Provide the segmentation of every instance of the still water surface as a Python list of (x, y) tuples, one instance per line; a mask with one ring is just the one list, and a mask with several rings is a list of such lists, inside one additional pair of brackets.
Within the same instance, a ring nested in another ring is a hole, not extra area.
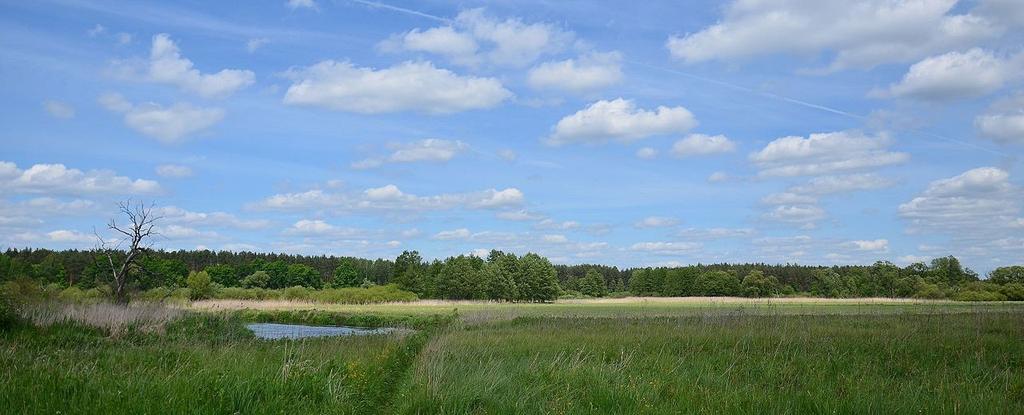
[(288, 324), (266, 323), (254, 323), (246, 325), (258, 338), (265, 339), (298, 339), (302, 338), (336, 336), (383, 334), (387, 334), (393, 332), (395, 328), (367, 328), (343, 326), (312, 326)]

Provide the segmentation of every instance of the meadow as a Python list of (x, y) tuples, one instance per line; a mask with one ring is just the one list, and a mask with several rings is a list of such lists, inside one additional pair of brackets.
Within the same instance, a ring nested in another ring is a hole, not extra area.
[[(979, 413), (1021, 413), (1024, 409), (1024, 305), (1009, 303), (961, 303), (941, 301), (869, 299), (856, 300), (700, 298), (669, 299), (630, 298), (595, 300), (562, 300), (549, 304), (437, 301), (367, 305), (282, 301), (209, 300), (169, 307), (162, 313), (151, 311), (134, 324), (115, 326), (75, 309), (67, 318), (45, 318), (47, 311), (3, 329), (0, 333), (0, 406), (16, 413), (628, 413), (861, 413), (870, 412)], [(243, 326), (250, 321), (409, 327), (416, 330), (395, 335), (269, 341), (256, 339)]]

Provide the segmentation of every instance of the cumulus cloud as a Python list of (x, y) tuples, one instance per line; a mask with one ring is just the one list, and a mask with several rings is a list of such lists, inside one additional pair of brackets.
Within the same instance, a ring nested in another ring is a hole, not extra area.
[(858, 251), (884, 252), (888, 252), (889, 248), (889, 241), (886, 239), (878, 239), (874, 240), (856, 240), (847, 242), (846, 246)]
[(269, 39), (263, 38), (256, 38), (250, 39), (246, 42), (246, 50), (250, 53), (255, 53), (259, 49), (269, 43)]
[(187, 166), (171, 164), (164, 164), (156, 167), (155, 171), (160, 177), (175, 178), (182, 178), (192, 176), (193, 172), (191, 168)]
[(515, 188), (507, 188), (502, 190), (492, 189), (477, 192), (440, 194), (432, 196), (422, 196), (406, 193), (393, 184), (367, 189), (360, 193), (351, 193), (333, 192), (317, 189), (301, 192), (276, 194), (255, 204), (256, 208), (276, 210), (324, 210), (346, 212), (354, 211), (375, 212), (446, 210), (459, 208), (474, 209), (506, 209), (520, 206), (524, 200), (523, 192)]
[(871, 168), (901, 163), (909, 159), (909, 154), (887, 150), (892, 140), (885, 134), (871, 136), (855, 131), (836, 132), (812, 134), (806, 138), (797, 136), (782, 137), (771, 142), (761, 150), (750, 155), (750, 159), (759, 167), (761, 176), (787, 176), (818, 175)]
[(810, 2), (795, 0), (771, 1), (735, 0), (726, 7), (724, 17), (718, 22), (699, 31), (681, 36), (670, 36), (666, 45), (673, 57), (691, 63), (714, 60), (733, 61), (755, 56), (779, 53), (815, 56), (827, 52), (833, 57), (828, 69), (870, 68), (883, 63), (909, 62), (939, 52), (971, 46), (980, 40), (997, 37), (1002, 28), (976, 13), (957, 14), (952, 10), (957, 0), (933, 0), (906, 2), (894, 2), (890, 0), (869, 0), (865, 1), (825, 0)]
[(744, 238), (752, 236), (756, 234), (755, 230), (751, 228), (688, 228), (679, 231), (677, 235), (682, 238), (711, 240), (729, 238)]
[(239, 229), (246, 230), (250, 230), (261, 229), (269, 226), (270, 222), (264, 219), (242, 219), (232, 214), (224, 212), (199, 212), (187, 210), (176, 206), (166, 206), (154, 208), (154, 213), (161, 217), (162, 222), (181, 225)]
[(318, 6), (315, 0), (289, 0), (284, 4), (290, 9), (294, 10), (302, 8), (316, 10), (318, 10)]
[(84, 234), (80, 232), (68, 230), (57, 230), (46, 233), (46, 239), (53, 242), (63, 243), (82, 244), (95, 243), (97, 239), (92, 235)]
[(255, 82), (255, 75), (252, 71), (236, 69), (224, 69), (218, 72), (205, 74), (196, 69), (192, 61), (182, 56), (177, 44), (166, 34), (158, 34), (153, 37), (149, 60), (114, 61), (115, 70), (127, 78), (172, 85), (206, 98), (225, 98)]
[(976, 117), (974, 121), (975, 126), (981, 136), (1003, 144), (1024, 144), (1024, 93), (1018, 93), (1016, 96), (998, 101), (989, 107), (986, 112)]
[(518, 210), (516, 211), (507, 211), (499, 212), (495, 215), (498, 219), (514, 221), (532, 221), (545, 219), (543, 215), (525, 210)]
[(450, 240), (463, 239), (461, 240), (469, 239), (472, 234), (467, 228), (458, 228), (460, 229), (441, 231), (435, 234), (432, 238), (439, 240)]
[(618, 83), (622, 80), (621, 61), (621, 54), (617, 52), (599, 53), (593, 52), (574, 59), (543, 63), (531, 69), (528, 75), (527, 82), (532, 88), (561, 90), (579, 94), (599, 90)]
[(863, 174), (857, 174), (834, 176), (825, 176), (812, 178), (807, 183), (791, 187), (789, 191), (796, 194), (811, 195), (817, 196), (841, 193), (846, 193), (854, 191), (875, 190), (890, 187), (896, 183), (892, 180), (870, 172)]
[(44, 108), (52, 117), (60, 119), (69, 119), (74, 118), (76, 111), (74, 107), (64, 102), (53, 100), (48, 100), (44, 102)]
[(445, 57), (455, 64), (467, 66), (476, 66), (484, 62), (499, 66), (522, 67), (530, 64), (543, 56), (561, 52), (569, 46), (575, 37), (573, 33), (547, 23), (527, 23), (517, 18), (500, 19), (489, 15), (481, 8), (461, 11), (451, 24), (424, 30), (417, 28), (404, 33), (394, 35), (379, 44), (379, 48), (387, 52), (404, 51), (429, 53)]
[(898, 209), (900, 216), (909, 221), (911, 231), (931, 231), (954, 234), (959, 237), (1001, 234), (1009, 227), (1018, 220), (1024, 199), (1021, 189), (1010, 182), (1008, 171), (993, 167), (982, 167), (969, 170), (951, 178), (933, 181), (924, 192), (907, 202), (900, 205)]
[(686, 132), (698, 124), (692, 113), (682, 106), (672, 107), (660, 106), (654, 110), (638, 109), (632, 100), (619, 98), (611, 101), (600, 100), (577, 112), (561, 119), (553, 129), (553, 133), (547, 139), (547, 144), (556, 145), (575, 143), (601, 143), (610, 140), (615, 140), (626, 143), (652, 136)]
[(639, 149), (635, 153), (638, 158), (647, 160), (654, 159), (659, 155), (657, 150), (651, 147), (643, 147)]
[(677, 141), (673, 144), (671, 152), (674, 157), (681, 158), (702, 155), (706, 155), (731, 152), (735, 150), (736, 146), (735, 142), (722, 135), (709, 136), (702, 134), (691, 134), (686, 137)]
[(576, 221), (561, 221), (561, 222), (548, 218), (547, 218), (542, 220), (535, 225), (535, 228), (539, 229), (556, 230), (571, 230), (576, 229), (580, 227), (580, 223)]
[(797, 224), (812, 228), (814, 223), (823, 219), (827, 216), (825, 211), (821, 208), (815, 205), (779, 205), (761, 216), (765, 219), (792, 224)]
[(650, 253), (658, 255), (663, 255), (670, 256), (691, 254), (700, 251), (703, 245), (695, 242), (639, 242), (634, 244), (629, 248), (633, 251), (637, 251)]
[(326, 60), (307, 68), (289, 70), (287, 76), (294, 81), (285, 94), (284, 103), (291, 105), (317, 106), (335, 110), (367, 114), (407, 111), (414, 111), (432, 114), (445, 114), (493, 107), (513, 96), (497, 79), (480, 77), (460, 76), (448, 70), (437, 68), (429, 62), (406, 62), (384, 69), (378, 69), (357, 67), (348, 62)]
[(402, 34), (395, 35), (380, 44), (379, 48), (387, 52), (391, 52), (403, 50), (417, 52), (422, 52), (440, 55), (445, 57), (456, 64), (468, 66), (475, 66), (482, 60), (477, 54), (479, 46), (475, 38), (470, 33), (462, 32), (450, 26), (444, 26), (424, 30), (414, 29)]
[(161, 191), (160, 185), (153, 180), (135, 179), (117, 175), (111, 170), (96, 170), (84, 171), (67, 167), (62, 164), (36, 164), (24, 170), (18, 168), (15, 163), (0, 161), (0, 189), (13, 193), (78, 195), (99, 194), (155, 194)]
[(642, 219), (634, 224), (634, 227), (639, 228), (658, 228), (671, 227), (679, 224), (679, 220), (675, 218), (669, 217), (650, 216)]
[(389, 146), (392, 152), (389, 156), (381, 158), (370, 158), (353, 163), (352, 167), (358, 169), (378, 167), (387, 162), (396, 163), (402, 163), (426, 161), (431, 162), (447, 162), (459, 154), (464, 152), (469, 148), (468, 144), (457, 140), (426, 139), (408, 143), (394, 144)]
[(1022, 57), (1012, 58), (1001, 58), (988, 51), (976, 47), (964, 52), (952, 52), (927, 58), (911, 66), (900, 82), (892, 85), (885, 91), (873, 91), (872, 96), (905, 97), (933, 101), (945, 101), (983, 96), (998, 90), (1010, 80), (1016, 77), (1024, 68)]
[(124, 122), (129, 128), (168, 144), (180, 143), (189, 136), (209, 128), (223, 119), (225, 114), (223, 109), (217, 108), (197, 107), (187, 103), (176, 103), (169, 107), (165, 107), (159, 104), (150, 102), (136, 105), (129, 102), (122, 96), (118, 94), (106, 94), (100, 97), (99, 102), (109, 110), (123, 114)]

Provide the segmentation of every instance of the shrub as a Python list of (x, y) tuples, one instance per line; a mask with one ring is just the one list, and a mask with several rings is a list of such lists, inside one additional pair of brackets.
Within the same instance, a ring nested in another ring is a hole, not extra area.
[(283, 290), (282, 298), (288, 300), (308, 300), (310, 297), (311, 290), (303, 286), (300, 285), (287, 288)]
[(914, 298), (925, 299), (942, 299), (947, 297), (946, 293), (936, 284), (925, 283), (921, 282), (913, 295)]
[(263, 271), (257, 271), (249, 275), (242, 280), (242, 286), (246, 288), (266, 288), (270, 281), (270, 276), (267, 272)]
[(212, 283), (212, 279), (207, 272), (202, 271), (200, 272), (191, 272), (186, 280), (186, 284), (190, 293), (189, 298), (193, 300), (211, 298), (216, 290)]
[(977, 291), (970, 290), (957, 293), (954, 299), (958, 301), (1006, 301), (1007, 297), (999, 292), (985, 291)]
[(611, 292), (606, 296), (609, 298), (624, 298), (629, 297), (633, 295), (634, 294), (628, 291), (614, 291), (616, 292)]
[(1008, 301), (1024, 301), (1024, 284), (1020, 283), (1009, 283), (1001, 288), (1001, 293), (1006, 296)]

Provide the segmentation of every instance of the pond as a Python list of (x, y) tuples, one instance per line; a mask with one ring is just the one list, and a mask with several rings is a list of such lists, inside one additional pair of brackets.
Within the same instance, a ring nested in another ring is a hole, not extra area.
[(297, 339), (315, 337), (342, 336), (357, 335), (388, 334), (394, 332), (396, 328), (367, 328), (344, 326), (312, 326), (289, 324), (265, 323), (255, 323), (246, 325), (259, 339)]

